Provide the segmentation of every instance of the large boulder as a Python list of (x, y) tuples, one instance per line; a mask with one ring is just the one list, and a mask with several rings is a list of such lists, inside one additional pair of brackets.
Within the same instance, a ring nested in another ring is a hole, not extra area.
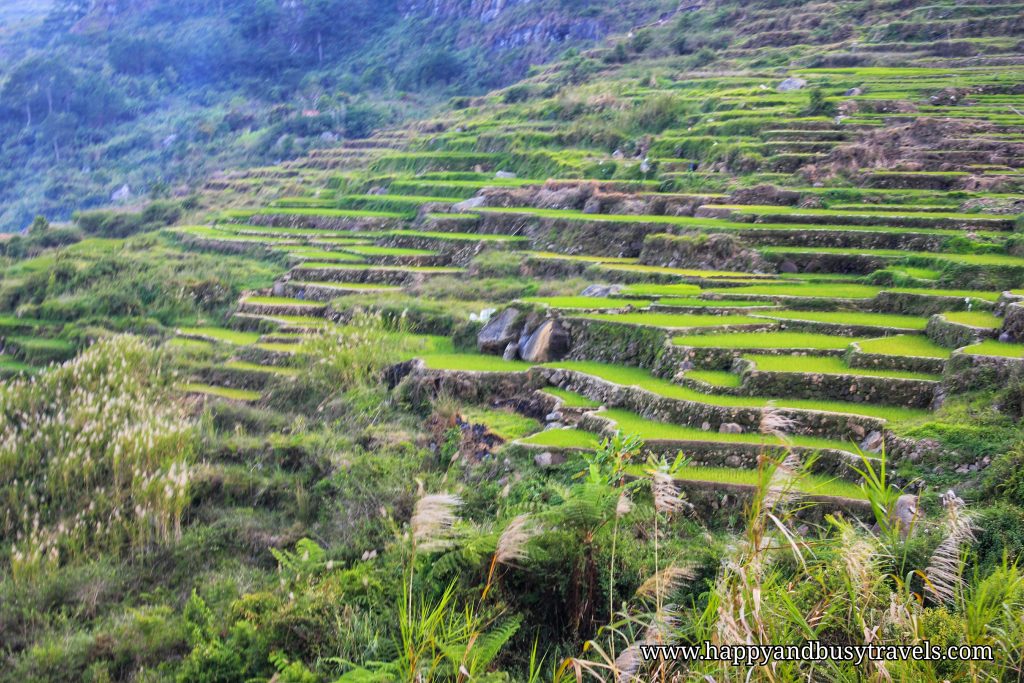
[(776, 90), (783, 92), (797, 90), (801, 89), (807, 85), (807, 81), (803, 79), (795, 77), (788, 77), (779, 83)]
[(529, 362), (542, 363), (561, 359), (569, 352), (571, 341), (569, 333), (558, 319), (548, 318), (543, 321), (526, 337), (525, 343), (521, 338), (519, 352), (522, 359)]
[(477, 345), (480, 352), (492, 354), (503, 354), (510, 343), (514, 342), (519, 338), (522, 331), (524, 322), (522, 313), (517, 308), (509, 307), (499, 314), (492, 316), (478, 334)]

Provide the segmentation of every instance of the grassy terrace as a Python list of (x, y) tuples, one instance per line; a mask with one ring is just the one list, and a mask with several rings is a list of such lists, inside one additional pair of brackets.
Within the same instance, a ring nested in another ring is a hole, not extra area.
[[(733, 443), (775, 446), (780, 445), (776, 438), (757, 433), (728, 434), (724, 433), (704, 431), (697, 428), (683, 426), (646, 419), (632, 412), (620, 409), (609, 409), (598, 414), (615, 422), (618, 428), (627, 433), (637, 434), (645, 440), (665, 440), (689, 442)], [(841, 441), (805, 436), (794, 436), (790, 439), (794, 445), (817, 449), (851, 450), (851, 444)]]
[(678, 298), (674, 297), (659, 298), (656, 303), (665, 306), (669, 306), (695, 308), (721, 308), (725, 309), (734, 308), (738, 309), (751, 308), (772, 308), (771, 302), (759, 301), (725, 300), (690, 298), (682, 297)]
[(208, 340), (237, 345), (249, 345), (257, 342), (260, 338), (260, 334), (251, 332), (243, 332), (225, 328), (211, 327), (187, 327), (178, 329), (178, 333), (184, 336), (191, 337), (196, 337)]
[(639, 284), (629, 285), (623, 288), (621, 292), (622, 295), (645, 297), (688, 297), (692, 295), (700, 294), (702, 290), (698, 285), (679, 283), (677, 284)]
[[(685, 467), (674, 475), (679, 480), (711, 483), (755, 486), (760, 483), (759, 474), (756, 470), (749, 470), (730, 468), (695, 467)], [(859, 485), (840, 479), (823, 477), (815, 475), (808, 475), (798, 480), (795, 485), (796, 490), (806, 494), (856, 499), (865, 499), (866, 495)], [(629, 469), (632, 473), (639, 475), (643, 473), (643, 468), (638, 466)]]
[(520, 300), (526, 303), (537, 304), (556, 309), (617, 309), (629, 306), (636, 308), (646, 308), (651, 302), (647, 300), (600, 297), (572, 296), (564, 296), (560, 297), (528, 297)]
[(740, 214), (760, 216), (804, 216), (827, 217), (841, 219), (845, 217), (900, 220), (909, 218), (928, 220), (936, 218), (958, 220), (980, 224), (989, 223), (997, 227), (1013, 220), (1004, 215), (975, 213), (902, 211), (854, 211), (843, 209), (823, 209), (768, 205), (721, 205), (707, 204), (705, 208), (729, 210)]
[(257, 401), (260, 397), (260, 393), (253, 391), (223, 387), (197, 383), (188, 383), (180, 385), (180, 389), (186, 393), (199, 394), (239, 401), (248, 402)]
[(819, 247), (764, 247), (759, 250), (764, 253), (789, 254), (836, 254), (860, 256), (868, 256), (889, 259), (899, 259), (904, 258), (922, 260), (945, 261), (972, 265), (995, 266), (1013, 266), (1024, 267), (1024, 258), (1005, 254), (950, 254), (930, 252), (915, 252), (892, 249), (854, 249)]
[(699, 348), (717, 348), (741, 350), (776, 349), (799, 350), (845, 350), (853, 341), (860, 341), (856, 338), (822, 334), (781, 331), (771, 331), (769, 332), (748, 332), (675, 336), (672, 340), (674, 344)]
[(735, 271), (702, 270), (694, 269), (673, 268), (658, 266), (631, 264), (603, 263), (597, 265), (602, 270), (617, 272), (629, 272), (661, 274), (689, 278), (724, 279), (740, 278), (745, 279), (758, 279), (762, 277), (773, 277), (771, 276), (761, 276)]
[(546, 387), (541, 390), (545, 393), (560, 399), (565, 407), (574, 408), (596, 408), (600, 407), (600, 403), (592, 400), (580, 394), (555, 387)]
[(960, 311), (956, 312), (949, 312), (941, 314), (944, 319), (950, 322), (979, 328), (992, 329), (999, 329), (1002, 324), (1002, 319), (990, 313), (979, 311)]
[(861, 368), (850, 368), (841, 358), (822, 356), (804, 356), (796, 357), (790, 356), (746, 354), (744, 358), (755, 363), (759, 371), (787, 373), (808, 373), (842, 375), (850, 375), (934, 381), (938, 381), (940, 376), (923, 373), (893, 370), (885, 370)]
[(927, 411), (887, 406), (878, 406), (831, 401), (819, 401), (792, 399), (781, 399), (773, 400), (769, 398), (705, 394), (654, 376), (644, 369), (628, 366), (615, 365), (584, 361), (562, 361), (547, 366), (573, 370), (600, 378), (615, 384), (627, 386), (637, 386), (664, 397), (726, 407), (751, 408), (766, 408), (770, 403), (778, 407), (854, 414), (893, 420), (906, 419), (927, 414)]
[(927, 324), (927, 319), (922, 317), (893, 314), (838, 311), (780, 311), (776, 312), (760, 312), (754, 315), (761, 318), (784, 321), (797, 321), (844, 325), (898, 329), (924, 330)]
[(594, 433), (572, 428), (563, 428), (561, 429), (548, 429), (519, 440), (519, 443), (553, 448), (562, 449), (576, 449), (587, 450), (595, 448), (601, 441), (600, 435)]
[[(845, 225), (839, 226), (802, 223), (752, 223), (713, 218), (640, 214), (590, 214), (580, 211), (526, 207), (477, 207), (472, 210), (479, 213), (530, 215), (540, 218), (595, 222), (615, 222), (625, 224), (667, 225), (684, 227), (696, 230), (732, 231), (769, 230), (789, 231), (793, 230), (808, 231), (825, 231), (880, 232), (905, 234), (962, 235), (964, 231), (956, 229), (895, 227), (884, 225)], [(996, 231), (985, 231), (977, 234), (996, 236), (1006, 234)], [(879, 217), (875, 212), (868, 215)]]
[(290, 257), (306, 261), (309, 260), (361, 263), (364, 259), (356, 254), (343, 251), (333, 251), (324, 249), (312, 248), (289, 248), (281, 247), (281, 249), (285, 249)]
[(229, 220), (246, 219), (256, 216), (284, 215), (341, 218), (362, 218), (399, 219), (405, 218), (405, 214), (395, 212), (363, 210), (328, 209), (320, 208), (298, 208), (272, 207), (267, 209), (257, 210), (239, 210), (227, 211), (222, 214), (224, 218)]
[(995, 356), (1007, 358), (1024, 358), (1024, 344), (1019, 344), (1000, 342), (996, 340), (985, 340), (980, 343), (963, 348), (962, 352), (970, 355), (991, 356)]
[(936, 344), (925, 336), (900, 334), (876, 339), (864, 340), (858, 343), (859, 349), (864, 353), (884, 355), (936, 358), (944, 359), (950, 356), (951, 350)]
[(712, 327), (732, 325), (752, 325), (765, 324), (766, 320), (744, 315), (711, 315), (664, 313), (652, 313), (639, 312), (619, 314), (591, 314), (578, 316), (587, 319), (627, 324), (648, 326), (671, 329), (682, 329), (700, 327)]
[(346, 247), (345, 251), (351, 254), (359, 256), (395, 256), (399, 257), (406, 256), (436, 256), (437, 252), (429, 250), (394, 247), (384, 247), (369, 245), (365, 246), (360, 246)]

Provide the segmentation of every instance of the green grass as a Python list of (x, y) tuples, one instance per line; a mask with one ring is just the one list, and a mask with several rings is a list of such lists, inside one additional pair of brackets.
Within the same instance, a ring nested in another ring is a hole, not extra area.
[(949, 322), (981, 328), (992, 329), (999, 329), (1002, 325), (1002, 319), (990, 313), (982, 311), (959, 311), (942, 313), (942, 317)]
[(745, 301), (687, 298), (681, 298), (669, 297), (660, 299), (656, 302), (660, 305), (691, 308), (719, 308), (723, 309), (734, 308), (738, 309), (762, 307), (772, 307), (771, 302), (759, 301)]
[(624, 386), (637, 386), (664, 397), (726, 407), (763, 408), (773, 405), (777, 407), (860, 415), (889, 420), (911, 419), (927, 415), (928, 411), (890, 406), (834, 401), (822, 401), (797, 399), (719, 395), (702, 393), (653, 376), (646, 370), (634, 367), (585, 361), (560, 361), (545, 366), (573, 370), (600, 378), (612, 383)]
[(598, 267), (604, 270), (620, 272), (629, 272), (662, 274), (682, 277), (718, 279), (731, 278), (750, 278), (752, 274), (735, 271), (703, 270), (632, 264), (602, 263)]
[(861, 341), (858, 345), (862, 352), (872, 354), (937, 358), (948, 358), (951, 353), (949, 349), (939, 346), (925, 336), (900, 334), (892, 336)]
[(199, 340), (176, 337), (167, 341), (167, 345), (171, 347), (194, 350), (208, 350), (213, 348), (212, 342)]
[(426, 363), (428, 368), (436, 370), (456, 370), (480, 372), (511, 372), (524, 371), (533, 366), (529, 363), (520, 361), (504, 361), (500, 356), (466, 353), (429, 353), (419, 357)]
[(727, 371), (699, 370), (689, 370), (684, 374), (687, 378), (706, 383), (714, 386), (736, 388), (741, 386), (742, 382), (741, 376)]
[[(676, 472), (675, 477), (680, 480), (712, 483), (756, 486), (760, 484), (759, 473), (755, 470), (707, 467), (691, 467), (687, 466)], [(809, 475), (800, 479), (795, 485), (796, 490), (806, 494), (857, 499), (865, 499), (866, 495), (859, 485), (837, 478), (830, 478), (813, 475)], [(637, 466), (630, 468), (631, 473), (639, 476), (643, 476), (643, 468)]]
[(709, 315), (666, 313), (645, 313), (640, 312), (621, 314), (591, 314), (580, 316), (587, 319), (598, 320), (627, 324), (640, 325), (673, 329), (680, 329), (700, 327), (712, 327), (730, 325), (748, 325), (765, 324), (769, 322), (765, 320), (742, 315)]
[(868, 217), (881, 219), (892, 218), (947, 218), (961, 220), (997, 222), (1006, 222), (1007, 216), (1000, 215), (946, 212), (932, 212), (896, 211), (891, 212), (877, 211), (856, 211), (837, 209), (800, 208), (787, 206), (765, 205), (706, 205), (707, 207), (732, 210), (742, 214), (757, 215), (779, 215), (841, 217), (845, 216), (856, 217)]
[(237, 345), (249, 345), (257, 342), (260, 337), (260, 333), (244, 332), (224, 328), (212, 327), (190, 327), (188, 328), (179, 328), (178, 333), (185, 336), (192, 337), (199, 337), (205, 339)]
[(537, 431), (541, 426), (537, 420), (523, 416), (510, 410), (489, 409), (474, 406), (472, 407), (464, 407), (460, 412), (465, 420), (471, 423), (484, 424), (495, 434), (506, 441), (518, 439)]
[(692, 295), (697, 295), (701, 293), (701, 289), (698, 285), (690, 284), (636, 284), (627, 286), (622, 290), (622, 294), (631, 296), (650, 297), (684, 297)]
[(558, 309), (620, 309), (629, 306), (636, 308), (646, 308), (651, 302), (646, 300), (620, 299), (601, 297), (571, 296), (563, 296), (559, 297), (530, 297), (521, 299), (521, 301)]
[(353, 253), (349, 253), (341, 251), (332, 251), (324, 249), (310, 248), (289, 248), (285, 247), (289, 256), (305, 260), (331, 261), (352, 262), (363, 262), (362, 258)]
[(368, 283), (353, 283), (326, 281), (325, 282), (315, 281), (298, 281), (294, 280), (290, 283), (297, 286), (313, 286), (348, 291), (373, 292), (392, 292), (401, 291), (402, 287), (395, 285), (378, 284)]
[(770, 332), (749, 332), (675, 336), (672, 342), (679, 345), (703, 348), (748, 349), (794, 349), (817, 350), (839, 350), (847, 348), (849, 344), (859, 339), (824, 334), (777, 331)]
[(560, 399), (565, 407), (572, 408), (596, 408), (600, 407), (600, 403), (592, 400), (580, 394), (555, 387), (545, 387), (542, 391), (553, 396)]
[(542, 431), (520, 440), (520, 443), (554, 448), (591, 450), (597, 447), (601, 440), (600, 435), (585, 431), (571, 428), (551, 429)]
[[(649, 420), (629, 411), (620, 409), (611, 409), (599, 413), (600, 416), (613, 420), (622, 432), (639, 435), (643, 440), (662, 440), (704, 442), (753, 444), (773, 446), (779, 445), (778, 439), (755, 432), (735, 434), (701, 430), (697, 428)], [(794, 436), (790, 439), (794, 445), (818, 449), (851, 450), (852, 444), (840, 441), (808, 436)]]
[(916, 372), (881, 369), (851, 368), (840, 358), (829, 356), (799, 356), (747, 354), (743, 357), (755, 363), (759, 371), (790, 373), (814, 373), (840, 375), (849, 375), (936, 381), (940, 379), (937, 375)]
[(188, 383), (179, 386), (181, 390), (187, 393), (195, 393), (208, 395), (233, 400), (249, 402), (258, 400), (260, 397), (260, 392), (195, 383)]
[(783, 284), (763, 284), (739, 287), (721, 288), (710, 288), (706, 290), (717, 294), (740, 295), (778, 296), (837, 299), (870, 299), (875, 297), (882, 288), (868, 285), (839, 283), (813, 283), (803, 284), (785, 283)]
[(893, 314), (837, 311), (780, 311), (776, 312), (766, 312), (755, 314), (762, 317), (779, 320), (817, 322), (840, 325), (917, 330), (924, 330), (927, 324), (927, 319), (922, 317)]
[(961, 350), (965, 353), (973, 355), (991, 356), (995, 356), (1011, 358), (1024, 358), (1024, 344), (1019, 344), (1000, 342), (996, 340), (986, 340), (977, 344), (966, 347)]

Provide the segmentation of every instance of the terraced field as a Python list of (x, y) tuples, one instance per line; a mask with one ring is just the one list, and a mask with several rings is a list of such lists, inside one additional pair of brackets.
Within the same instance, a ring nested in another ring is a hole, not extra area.
[[(670, 98), (680, 106), (703, 106), (650, 135), (643, 148), (603, 149), (582, 139), (571, 145), (527, 132), (543, 126), (544, 98), (515, 103), (489, 102), (488, 116), (506, 123), (497, 135), (490, 120), (454, 113), (440, 122), (427, 150), (416, 134), (383, 136), (352, 169), (333, 162), (318, 181), (347, 191), (335, 194), (311, 182), (308, 195), (283, 198), (260, 210), (224, 211), (210, 226), (181, 228), (176, 233), (193, 248), (284, 251), (292, 267), (273, 290), (243, 297), (237, 317), (275, 323), (284, 332), (322, 334), (335, 304), (348, 295), (383, 311), (406, 296), (451, 291), (455, 282), (487, 284), (490, 262), (547, 290), (471, 309), (479, 333), (479, 349), (441, 348), (423, 355), (420, 372), (477, 378), (514, 373), (545, 379), (547, 396), (578, 416), (567, 425), (520, 439), (533, 447), (574, 448), (593, 443), (596, 431), (581, 415), (618, 415), (617, 423), (652, 437), (677, 428), (689, 443), (720, 444), (727, 424), (733, 441), (756, 441), (752, 416), (775, 408), (793, 416), (797, 433), (825, 448), (855, 442), (878, 448), (865, 432), (885, 433), (938, 407), (949, 359), (1023, 356), (1011, 334), (998, 341), (1007, 291), (1024, 285), (1024, 261), (1015, 248), (1024, 147), (1024, 116), (985, 105), (988, 92), (1024, 107), (1024, 97), (1003, 86), (1019, 75), (1015, 64), (975, 65), (950, 59), (940, 67), (894, 67), (801, 69), (790, 74), (805, 86), (782, 92), (757, 73), (657, 81), (657, 86), (630, 86), (617, 97)], [(274, 360), (297, 348), (297, 339), (183, 329), (182, 337), (248, 345)], [(884, 163), (844, 165), (849, 149), (884, 142), (897, 150)], [(671, 401), (677, 425), (654, 429), (642, 401)], [(607, 406), (604, 390), (568, 391), (588, 377), (627, 394), (638, 387), (648, 399), (620, 397)], [(940, 125), (958, 140), (956, 151), (921, 135), (920, 126)], [(968, 99), (947, 105), (929, 96), (950, 89), (970, 90)], [(808, 90), (824, 92), (823, 113), (807, 114)], [(887, 111), (890, 100), (918, 108), (918, 118)]]

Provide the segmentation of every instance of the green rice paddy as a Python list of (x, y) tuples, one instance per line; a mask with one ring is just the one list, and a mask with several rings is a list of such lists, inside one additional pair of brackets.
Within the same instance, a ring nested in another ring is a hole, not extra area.
[(249, 345), (257, 342), (260, 337), (259, 333), (237, 331), (225, 328), (209, 327), (193, 327), (189, 328), (179, 328), (177, 333), (189, 337), (198, 337), (204, 339), (236, 345)]
[(673, 337), (673, 344), (701, 348), (718, 348), (748, 350), (761, 349), (828, 350), (842, 350), (858, 339), (853, 337), (845, 337), (823, 334), (780, 331), (749, 332), (697, 335), (683, 335)]
[(611, 314), (591, 314), (580, 316), (587, 319), (636, 325), (675, 329), (740, 325), (765, 325), (768, 321), (743, 315), (708, 315), (673, 313), (643, 312), (637, 313)]
[(970, 355), (995, 356), (1009, 358), (1024, 358), (1024, 344), (1009, 343), (1001, 342), (994, 340), (985, 340), (981, 342), (961, 349), (962, 352)]
[(927, 324), (927, 319), (922, 317), (893, 314), (837, 311), (780, 311), (758, 313), (756, 316), (777, 320), (816, 322), (837, 325), (917, 330), (924, 330)]
[(594, 448), (601, 442), (601, 436), (594, 433), (572, 428), (563, 428), (561, 429), (548, 429), (519, 440), (519, 443), (553, 448), (589, 450)]
[(187, 383), (180, 386), (181, 390), (187, 393), (201, 394), (238, 401), (248, 402), (257, 401), (260, 397), (260, 392), (196, 383)]
[(982, 311), (959, 311), (943, 313), (942, 316), (947, 321), (963, 325), (974, 327), (990, 329), (999, 329), (1002, 325), (1002, 319), (990, 313)]
[(902, 334), (882, 338), (865, 340), (858, 343), (859, 348), (863, 353), (886, 355), (937, 358), (948, 358), (951, 353), (949, 349), (938, 345), (923, 335), (910, 335)]
[(755, 363), (758, 370), (763, 372), (806, 373), (863, 376), (935, 381), (941, 379), (936, 375), (916, 372), (862, 368), (851, 368), (840, 358), (832, 356), (797, 356), (748, 354), (743, 357)]

